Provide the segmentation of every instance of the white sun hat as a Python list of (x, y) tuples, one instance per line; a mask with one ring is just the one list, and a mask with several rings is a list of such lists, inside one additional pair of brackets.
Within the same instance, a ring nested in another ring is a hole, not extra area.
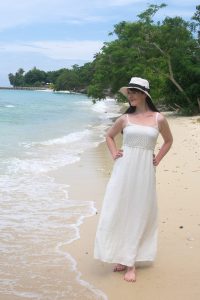
[(128, 85), (129, 86), (127, 86), (120, 88), (119, 92), (120, 92), (126, 97), (128, 97), (128, 89), (133, 88), (139, 90), (143, 92), (151, 99), (152, 99), (149, 93), (150, 90), (149, 83), (147, 80), (139, 77), (132, 77)]

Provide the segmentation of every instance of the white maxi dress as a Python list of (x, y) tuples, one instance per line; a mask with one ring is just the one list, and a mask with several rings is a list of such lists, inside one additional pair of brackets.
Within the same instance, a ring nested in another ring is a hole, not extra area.
[(137, 262), (151, 262), (155, 259), (157, 247), (157, 212), (156, 183), (155, 168), (153, 164), (153, 154), (159, 132), (157, 118), (159, 113), (155, 113), (155, 127), (130, 123), (127, 113), (127, 124), (123, 131), (123, 156), (119, 158), (115, 161), (110, 179), (107, 186), (102, 208), (96, 234), (94, 252), (94, 257), (102, 261), (110, 263), (119, 263), (128, 266), (133, 266)]

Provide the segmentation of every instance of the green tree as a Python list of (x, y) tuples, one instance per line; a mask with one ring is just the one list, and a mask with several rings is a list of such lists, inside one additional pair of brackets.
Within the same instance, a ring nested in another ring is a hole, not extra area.
[(58, 77), (55, 84), (55, 90), (68, 90), (72, 91), (76, 89), (78, 80), (76, 73), (73, 70), (65, 69)]
[(24, 79), (25, 85), (30, 86), (41, 86), (45, 84), (46, 82), (46, 73), (44, 71), (40, 70), (35, 67), (33, 69), (29, 71), (25, 74)]
[(62, 72), (67, 69), (63, 68), (61, 69), (60, 69), (56, 71), (50, 71), (46, 72), (46, 82), (49, 83), (55, 84), (57, 79), (62, 73)]
[(55, 90), (67, 90), (81, 92), (86, 92), (87, 88), (91, 81), (93, 76), (94, 71), (94, 67), (93, 63), (87, 63), (82, 66), (74, 65), (73, 65), (71, 69), (63, 69), (59, 70), (56, 74), (50, 74), (54, 76), (55, 76), (53, 80)]
[(74, 65), (72, 67), (73, 72), (76, 74), (77, 78), (77, 85), (76, 89), (80, 91), (82, 90), (86, 91), (88, 86), (90, 83), (93, 77), (94, 71), (94, 66), (93, 62), (86, 63), (82, 66)]
[(9, 78), (10, 84), (14, 86), (15, 87), (24, 86), (24, 72), (25, 72), (21, 67), (15, 74), (15, 75), (11, 73), (9, 74)]
[(89, 88), (89, 95), (98, 98), (105, 97), (107, 92), (116, 93), (121, 86), (127, 83), (132, 76), (139, 76), (148, 78), (153, 88), (153, 96), (160, 104), (164, 104), (170, 107), (179, 108), (182, 112), (191, 114), (197, 112), (198, 108), (198, 96), (200, 92), (199, 81), (200, 81), (199, 56), (199, 46), (192, 33), (191, 28), (191, 23), (185, 21), (179, 17), (171, 18), (167, 17), (162, 22), (154, 23), (152, 18), (159, 9), (165, 7), (165, 4), (158, 5), (150, 5), (148, 9), (142, 13), (138, 15), (139, 20), (136, 22), (121, 22), (115, 26), (113, 34), (117, 35), (117, 39), (105, 45), (95, 59), (95, 70), (94, 77)]
[(10, 83), (13, 87), (15, 84), (15, 75), (14, 75), (11, 73), (10, 72), (8, 76), (9, 78)]

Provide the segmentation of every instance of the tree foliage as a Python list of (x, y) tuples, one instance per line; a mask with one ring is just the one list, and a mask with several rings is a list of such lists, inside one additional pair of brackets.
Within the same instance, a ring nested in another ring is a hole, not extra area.
[(24, 86), (24, 75), (23, 75), (25, 71), (21, 68), (15, 73), (15, 74), (14, 76), (11, 72), (8, 76), (9, 76), (9, 78), (11, 85), (16, 86)]
[(101, 52), (94, 61), (96, 68), (92, 82), (88, 89), (89, 95), (100, 99), (105, 96), (108, 91), (117, 95), (120, 100), (121, 96), (117, 93), (120, 87), (127, 84), (132, 76), (137, 76), (147, 78), (150, 82), (152, 89), (151, 93), (155, 102), (162, 104), (169, 108), (178, 109), (183, 113), (190, 114), (200, 111), (199, 103), (200, 87), (199, 40), (199, 35), (196, 40), (193, 34), (197, 31), (199, 24), (199, 16), (200, 6), (197, 7), (197, 11), (193, 18), (197, 23), (186, 22), (180, 17), (176, 17), (172, 18), (166, 17), (162, 22), (154, 23), (152, 18), (157, 11), (167, 5), (162, 4), (160, 5), (150, 5), (147, 10), (138, 15), (138, 22), (121, 22), (114, 26), (114, 30), (112, 34), (116, 36), (115, 40), (105, 44)]
[(132, 76), (136, 76), (146, 78), (150, 81), (151, 91), (151, 95), (156, 103), (171, 109), (176, 109), (185, 114), (193, 114), (200, 111), (200, 9), (200, 5), (196, 7), (196, 11), (189, 22), (187, 22), (178, 16), (171, 18), (166, 16), (163, 21), (155, 23), (153, 17), (159, 10), (164, 8), (167, 5), (163, 3), (159, 5), (149, 5), (147, 9), (138, 15), (138, 20), (134, 22), (127, 22), (123, 21), (115, 25), (112, 33), (109, 34), (113, 36), (112, 41), (105, 43), (100, 52), (96, 54), (93, 61), (82, 66), (75, 65), (70, 69), (63, 69), (46, 73), (35, 68), (24, 75), (24, 71), (20, 68), (15, 75), (9, 74), (10, 83), (15, 86), (23, 84), (28, 85), (34, 85), (36, 81), (42, 84), (49, 82), (54, 85), (54, 89), (59, 90), (66, 90), (85, 91), (90, 96), (99, 100), (106, 97), (107, 95), (116, 97), (120, 101), (124, 100), (123, 96), (118, 93), (120, 87), (127, 84)]
[(47, 85), (51, 87), (55, 90), (66, 90), (80, 92), (86, 92), (87, 88), (91, 81), (94, 73), (93, 63), (87, 63), (82, 66), (73, 65), (71, 69), (64, 68), (56, 71), (50, 71), (46, 72), (38, 69), (35, 67), (31, 70), (26, 73), (23, 69), (19, 69), (15, 74), (9, 73), (9, 78), (10, 84), (16, 87), (46, 87)]
[(24, 79), (25, 85), (30, 86), (28, 85), (33, 86), (41, 86), (45, 84), (46, 82), (46, 74), (45, 72), (40, 70), (35, 67), (33, 69), (29, 71), (25, 74)]

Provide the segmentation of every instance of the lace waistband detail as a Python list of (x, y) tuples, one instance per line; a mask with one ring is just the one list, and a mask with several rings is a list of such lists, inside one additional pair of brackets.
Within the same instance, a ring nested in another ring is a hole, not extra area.
[(126, 140), (125, 138), (124, 141), (124, 146), (126, 146), (134, 148), (141, 148), (150, 150), (154, 150), (155, 146), (155, 142), (144, 137), (137, 137), (139, 138), (133, 137), (135, 138), (131, 139), (130, 138)]

